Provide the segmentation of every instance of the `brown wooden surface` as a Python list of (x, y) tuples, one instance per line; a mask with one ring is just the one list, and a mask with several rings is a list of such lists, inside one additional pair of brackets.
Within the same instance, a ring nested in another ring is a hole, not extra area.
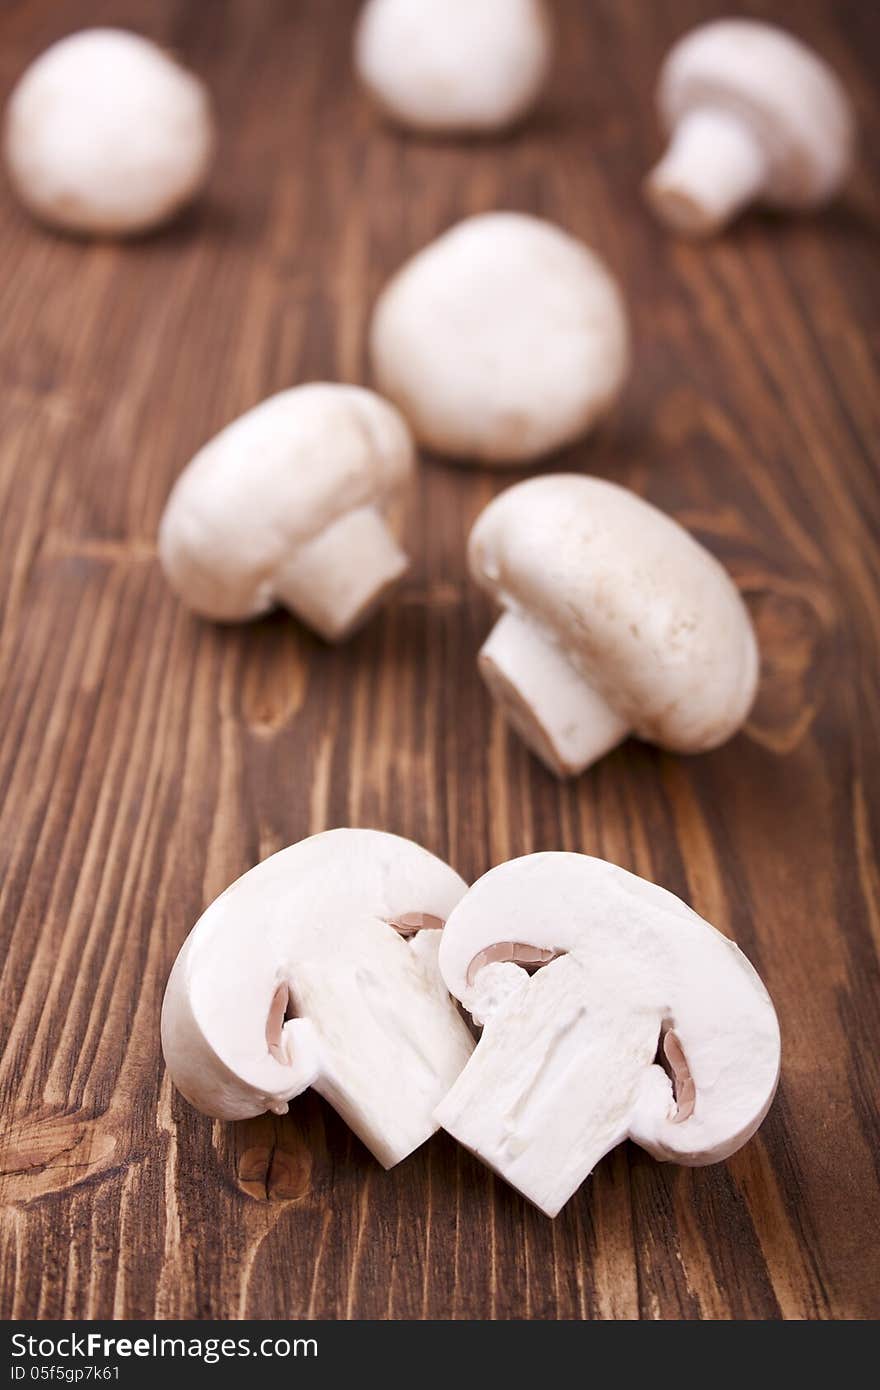
[[(665, 237), (641, 205), (638, 180), (658, 149), (651, 81), (669, 41), (696, 20), (739, 7), (700, 0), (559, 0), (561, 52), (542, 114), (516, 137), (491, 145), (419, 144), (383, 129), (353, 85), (348, 58), (352, 6), (343, 0), (6, 1), (0, 34), (2, 92), (47, 42), (87, 21), (128, 23), (178, 50), (210, 83), (221, 119), (220, 158), (207, 201), (168, 232), (127, 246), (75, 244), (34, 228), (5, 191), (0, 202), (0, 565), (3, 595), (0, 756), (3, 976), (0, 1313), (42, 1317), (848, 1317), (880, 1314), (878, 1136), (880, 880), (875, 849), (880, 781), (877, 324), (878, 7), (869, 0), (751, 3), (747, 12), (790, 22), (829, 57), (850, 87), (864, 132), (859, 173), (841, 204), (811, 221), (753, 217), (710, 246)], [(425, 464), (409, 533), (415, 567), (395, 602), (344, 649), (327, 649), (284, 615), (223, 631), (192, 619), (167, 591), (155, 559), (156, 525), (173, 477), (207, 436), (265, 395), (303, 379), (365, 380), (363, 332), (374, 293), (403, 257), (463, 214), (499, 206), (544, 213), (596, 245), (621, 277), (633, 312), (636, 367), (615, 418), (561, 461), (628, 484), (679, 518), (731, 567), (752, 608), (763, 644), (763, 690), (747, 731), (722, 751), (688, 761), (630, 742), (577, 782), (560, 786), (504, 730), (479, 683), (473, 660), (491, 614), (464, 579), (463, 542), (476, 511), (512, 477)], [(344, 823), (380, 827), (419, 839), (472, 879), (502, 858), (541, 848), (596, 852), (666, 885), (739, 942), (761, 971), (780, 1010), (785, 1055), (779, 1097), (758, 1138), (726, 1164), (695, 1171), (659, 1165), (633, 1145), (615, 1151), (552, 1224), (442, 1135), (386, 1175), (323, 1102), (306, 1095), (286, 1119), (211, 1125), (172, 1092), (159, 1058), (158, 1011), (171, 960), (205, 903), (261, 857), (312, 832)]]

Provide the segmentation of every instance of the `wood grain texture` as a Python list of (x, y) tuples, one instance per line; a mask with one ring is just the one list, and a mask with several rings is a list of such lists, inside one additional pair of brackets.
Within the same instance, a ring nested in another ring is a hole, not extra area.
[[(519, 135), (494, 144), (415, 143), (382, 127), (354, 85), (348, 57), (353, 6), (344, 0), (66, 0), (6, 0), (0, 33), (2, 92), (46, 43), (83, 23), (128, 23), (176, 50), (210, 82), (221, 121), (220, 158), (207, 200), (165, 233), (124, 246), (80, 244), (39, 231), (4, 192), (0, 204), (0, 596), (0, 862), (3, 941), (0, 1184), (0, 1313), (26, 1317), (836, 1318), (879, 1316), (880, 708), (877, 278), (880, 10), (868, 1), (558, 0), (560, 57), (545, 108)], [(363, 332), (377, 288), (406, 255), (462, 215), (499, 206), (546, 214), (596, 246), (622, 278), (633, 315), (636, 369), (613, 420), (556, 462), (631, 485), (690, 527), (731, 568), (752, 607), (763, 645), (762, 693), (745, 734), (714, 754), (686, 760), (630, 741), (577, 782), (560, 786), (507, 733), (482, 690), (473, 661), (491, 613), (466, 580), (462, 544), (476, 512), (512, 478), (425, 462), (409, 528), (414, 568), (395, 601), (345, 648), (328, 650), (282, 613), (246, 627), (220, 630), (189, 617), (166, 589), (155, 559), (156, 526), (173, 478), (207, 436), (268, 393), (305, 379), (367, 380)], [(163, 986), (178, 946), (208, 900), (263, 855), (334, 824), (372, 825), (416, 838), (472, 879), (504, 857), (560, 847), (600, 854), (664, 884), (741, 943), (764, 977), (781, 1013), (785, 1065), (778, 1099), (758, 1138), (726, 1164), (695, 1171), (659, 1165), (633, 1145), (615, 1151), (552, 1224), (442, 1134), (386, 1175), (323, 1102), (306, 1095), (285, 1119), (211, 1125), (173, 1093), (161, 1065), (157, 1025)], [(694, 22), (733, 9), (790, 23), (827, 55), (851, 88), (864, 134), (859, 172), (839, 206), (809, 221), (750, 216), (721, 240), (695, 247), (663, 235), (642, 205), (638, 182), (658, 151), (651, 83), (668, 42)]]

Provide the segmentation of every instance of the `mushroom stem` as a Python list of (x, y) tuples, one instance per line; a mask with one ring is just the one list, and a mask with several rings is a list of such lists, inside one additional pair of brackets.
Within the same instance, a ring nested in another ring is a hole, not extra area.
[(273, 596), (329, 642), (339, 642), (367, 619), (389, 589), (402, 577), (408, 566), (408, 560), (379, 511), (374, 506), (361, 506), (332, 522), (293, 557), (272, 579)]
[(535, 621), (508, 610), (494, 626), (479, 655), (479, 669), (490, 690), (509, 721), (535, 754), (558, 776), (569, 776), (582, 772), (625, 738), (630, 728), (570, 662), (563, 649), (549, 637)]
[(760, 144), (746, 121), (733, 112), (707, 105), (687, 112), (677, 124), (665, 155), (647, 178), (645, 194), (657, 214), (670, 225), (685, 234), (698, 236), (711, 234), (731, 220), (735, 214), (760, 195), (767, 177), (767, 162)]
[(441, 1126), (550, 1216), (554, 1217), (602, 1157), (627, 1136), (631, 1111), (638, 1099), (643, 1076), (655, 1056), (660, 1017), (633, 998), (632, 980), (622, 971), (585, 966), (569, 953), (548, 964), (533, 977), (526, 992), (514, 995), (486, 1020), (481, 1040), (455, 1084), (434, 1113)]

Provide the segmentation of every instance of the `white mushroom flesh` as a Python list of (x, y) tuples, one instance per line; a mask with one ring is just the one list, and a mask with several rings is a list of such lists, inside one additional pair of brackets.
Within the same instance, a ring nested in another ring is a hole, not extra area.
[(398, 1162), (434, 1132), (433, 1109), (452, 1084), (472, 1051), (472, 1038), (440, 978), (437, 960), (440, 931), (418, 929), (410, 943), (390, 923), (404, 919), (445, 920), (466, 887), (454, 871), (414, 843), (372, 830), (338, 830), (316, 836), (275, 854), (239, 879), (207, 909), (183, 945), (169, 979), (162, 1014), (162, 1040), (167, 1066), (178, 1089), (198, 1110), (223, 1119), (239, 1119), (269, 1111), (285, 1114), (290, 1100), (310, 1085), (328, 1100), (387, 1168)]
[[(749, 1139), (767, 1113), (778, 1083), (780, 1035), (773, 1006), (758, 976), (741, 952), (673, 895), (606, 862), (575, 854), (543, 853), (502, 864), (478, 881), (450, 916), (441, 941), (440, 964), (447, 987), (485, 1023), (476, 1052), (436, 1112), (440, 1124), (549, 1215), (555, 1215), (608, 1150), (629, 1137), (659, 1158), (696, 1166), (725, 1158)], [(518, 969), (498, 962), (510, 938), (553, 956), (534, 973), (480, 988), (484, 973)]]

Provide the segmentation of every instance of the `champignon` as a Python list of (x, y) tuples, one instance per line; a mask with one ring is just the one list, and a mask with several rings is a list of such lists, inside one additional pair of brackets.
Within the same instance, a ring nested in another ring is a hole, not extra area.
[(74, 233), (116, 236), (142, 232), (167, 220), (195, 196), (207, 177), (214, 146), (213, 118), (204, 84), (146, 38), (120, 29), (95, 28), (78, 32), (52, 45), (30, 65), (12, 92), (6, 114), (5, 157), (12, 184), (22, 201), (39, 220)]
[(373, 393), (353, 386), (315, 383), (278, 393), (240, 417), (202, 448), (177, 480), (161, 520), (158, 552), (169, 582), (188, 606), (205, 618), (232, 622), (261, 614), (282, 603), (328, 641), (339, 641), (365, 621), (405, 572), (409, 563), (395, 536), (399, 510), (414, 474), (414, 451), (408, 428), (396, 410)]
[(355, 64), (358, 75), (381, 109), (397, 122), (418, 131), (436, 133), (489, 133), (506, 128), (523, 117), (536, 101), (548, 71), (552, 47), (551, 26), (545, 0), (368, 0), (361, 13), (355, 36)]
[[(447, 920), (440, 946), (440, 966), (447, 988), (485, 1024), (474, 1054), (434, 1115), (443, 1127), (552, 1218), (607, 1152), (629, 1137), (659, 1159), (694, 1166), (723, 1160), (748, 1141), (766, 1115), (776, 1090), (780, 1058), (779, 1030), (773, 1005), (757, 973), (740, 950), (672, 894), (605, 861), (578, 854), (553, 852), (529, 855), (493, 868), (468, 891)], [(546, 958), (531, 978), (517, 962), (535, 949)]]
[(503, 212), (474, 216), (457, 225), (411, 259), (388, 284), (376, 304), (369, 336), (372, 362), (379, 389), (401, 408), (419, 441), (441, 455), (490, 464), (523, 463), (554, 451), (585, 433), (616, 397), (627, 371), (629, 356), (626, 312), (616, 282), (599, 258), (579, 241), (554, 225), (525, 214)]
[[(449, 866), (409, 840), (370, 830), (339, 829), (317, 835), (276, 853), (241, 877), (208, 907), (183, 944), (168, 981), (162, 1012), (162, 1042), (167, 1068), (178, 1090), (201, 1112), (226, 1120), (287, 1111), (289, 1101), (310, 1086), (325, 1097), (386, 1168), (398, 1163), (436, 1130), (431, 1113), (464, 1066), (473, 1046), (470, 1033), (441, 982), (437, 962), (440, 932), (427, 928), (446, 919), (467, 886)], [(415, 913), (432, 920), (409, 941), (396, 924)]]
[(831, 199), (844, 181), (851, 163), (854, 125), (848, 96), (827, 64), (795, 37), (771, 25), (751, 20), (727, 19), (706, 24), (686, 35), (673, 47), (662, 68), (657, 99), (661, 121), (672, 143), (646, 182), (647, 199), (660, 218), (686, 235), (707, 235), (719, 230), (752, 201), (795, 210), (811, 209)]
[(502, 492), (480, 514), (470, 535), (468, 556), (472, 577), (504, 610), (479, 654), (480, 672), (511, 724), (539, 758), (560, 777), (578, 774), (631, 733), (674, 752), (700, 752), (728, 740), (746, 718), (755, 694), (759, 662), (755, 635), (742, 600), (724, 568), (676, 522), (623, 487), (590, 476), (558, 474), (529, 479)]

